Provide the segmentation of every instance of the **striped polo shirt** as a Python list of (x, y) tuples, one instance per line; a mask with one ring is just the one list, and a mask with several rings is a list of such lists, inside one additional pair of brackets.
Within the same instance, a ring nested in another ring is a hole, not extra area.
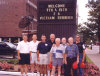
[(56, 46), (52, 46), (50, 53), (54, 54), (53, 55), (53, 58), (63, 58), (63, 54), (65, 53), (65, 49), (64, 46), (60, 45), (58, 46), (54, 45)]

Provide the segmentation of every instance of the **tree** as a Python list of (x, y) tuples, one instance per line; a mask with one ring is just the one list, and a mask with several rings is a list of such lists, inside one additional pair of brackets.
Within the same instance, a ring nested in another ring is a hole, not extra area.
[[(100, 0), (89, 0), (87, 5), (85, 6), (90, 9), (89, 12), (89, 16), (88, 21), (84, 23), (86, 26), (81, 27), (81, 31), (78, 31), (84, 34), (86, 36), (88, 36), (84, 39), (89, 38), (91, 38), (93, 40), (95, 36), (97, 36), (100, 43)], [(80, 25), (79, 24), (79, 26), (80, 26)]]

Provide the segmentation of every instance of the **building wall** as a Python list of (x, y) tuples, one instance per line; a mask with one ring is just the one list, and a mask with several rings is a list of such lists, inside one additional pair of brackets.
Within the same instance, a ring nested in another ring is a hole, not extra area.
[(25, 1), (24, 0), (20, 0), (20, 2), (17, 0), (0, 0), (0, 37), (16, 37), (16, 36), (20, 37), (21, 33), (21, 31), (18, 26), (18, 25), (20, 18), (26, 14), (25, 9)]
[[(36, 11), (38, 10), (33, 7), (29, 5), (28, 0), (0, 0), (0, 36), (1, 40), (5, 39), (5, 38), (9, 39), (10, 38), (17, 38), (21, 37), (21, 36), (23, 32), (23, 30), (27, 30), (27, 28), (23, 29), (20, 29), (18, 26), (19, 22), (23, 16), (25, 16), (31, 14), (35, 16), (35, 22), (34, 20), (30, 26), (31, 27), (33, 27), (29, 29), (32, 30), (36, 30), (37, 28), (36, 29), (37, 23), (36, 19), (37, 21), (37, 12)], [(37, 4), (36, 0), (29, 0), (31, 3), (36, 5)]]

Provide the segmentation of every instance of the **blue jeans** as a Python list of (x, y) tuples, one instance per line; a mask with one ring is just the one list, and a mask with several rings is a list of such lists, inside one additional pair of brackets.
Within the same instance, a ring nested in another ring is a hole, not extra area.
[(83, 53), (80, 53), (79, 56), (79, 76), (83, 76), (83, 70), (80, 66), (81, 63), (83, 58)]

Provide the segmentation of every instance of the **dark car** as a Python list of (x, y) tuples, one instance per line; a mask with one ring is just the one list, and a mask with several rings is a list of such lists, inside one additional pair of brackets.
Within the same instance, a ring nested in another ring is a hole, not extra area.
[(13, 57), (14, 59), (15, 57), (17, 52), (16, 49), (16, 45), (13, 44), (8, 42), (0, 42), (0, 55), (12, 55)]

